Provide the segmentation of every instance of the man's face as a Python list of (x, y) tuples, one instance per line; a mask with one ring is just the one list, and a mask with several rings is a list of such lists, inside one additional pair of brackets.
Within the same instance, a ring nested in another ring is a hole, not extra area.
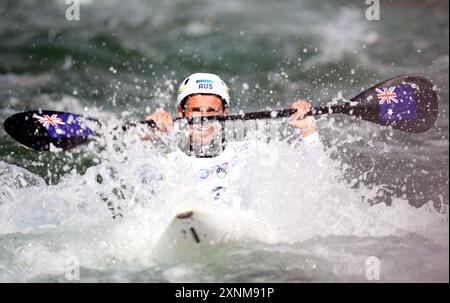
[[(214, 95), (197, 94), (189, 97), (186, 103), (185, 116), (188, 118), (223, 115), (228, 111), (224, 108), (222, 100), (218, 97)], [(200, 144), (205, 145), (211, 143), (216, 136), (221, 132), (221, 125), (217, 122), (207, 123), (195, 124), (189, 127), (194, 144)], [(178, 110), (178, 115), (182, 116), (181, 107)]]

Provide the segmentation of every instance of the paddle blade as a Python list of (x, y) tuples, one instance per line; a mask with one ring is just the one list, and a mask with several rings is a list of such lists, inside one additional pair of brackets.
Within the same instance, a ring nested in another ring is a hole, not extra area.
[(380, 83), (368, 89), (350, 100), (353, 101), (342, 109), (342, 113), (354, 116), (358, 116), (367, 121), (394, 128), (400, 130), (413, 133), (419, 133), (427, 131), (435, 125), (438, 113), (438, 101), (437, 94), (433, 87), (432, 83), (426, 78), (413, 76), (399, 76)]
[(54, 111), (40, 110), (38, 111), (29, 111), (15, 114), (6, 119), (4, 126), (6, 133), (19, 143), (29, 148), (40, 151), (49, 151), (53, 148), (65, 150), (73, 148), (90, 140), (93, 135), (93, 131), (86, 126), (82, 118), (78, 115), (70, 113)]

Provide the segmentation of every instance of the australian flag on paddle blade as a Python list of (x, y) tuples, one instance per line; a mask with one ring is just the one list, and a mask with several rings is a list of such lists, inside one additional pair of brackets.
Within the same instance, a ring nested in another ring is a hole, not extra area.
[(413, 86), (406, 84), (402, 84), (404, 85), (399, 85), (393, 88), (387, 88), (377, 89), (377, 96), (379, 101), (380, 107), (380, 119), (384, 122), (399, 120), (413, 120), (417, 118), (416, 101)]
[(38, 120), (46, 129), (50, 137), (56, 139), (70, 137), (87, 137), (93, 135), (92, 130), (85, 126), (80, 119), (79, 115), (67, 113), (60, 114), (43, 115), (41, 116), (38, 115), (34, 115), (34, 118)]

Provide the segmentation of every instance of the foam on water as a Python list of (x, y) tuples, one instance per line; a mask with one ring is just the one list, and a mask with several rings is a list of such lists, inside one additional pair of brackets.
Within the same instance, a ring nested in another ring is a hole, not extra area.
[[(64, 0), (45, 1), (45, 6), (31, 0), (24, 0), (12, 5), (0, 3), (0, 11), (9, 17), (0, 19), (1, 48), (0, 81), (0, 119), (24, 110), (37, 108), (67, 111), (106, 120), (96, 141), (74, 151), (52, 154), (27, 151), (0, 133), (0, 281), (66, 281), (66, 268), (76, 260), (81, 265), (81, 281), (242, 281), (246, 282), (299, 281), (365, 281), (365, 260), (372, 255), (382, 261), (382, 281), (448, 281), (448, 171), (448, 103), (448, 5), (435, 1), (429, 6), (386, 3), (381, 22), (368, 22), (363, 18), (367, 6), (362, 2), (274, 1), (142, 1), (81, 0), (82, 22), (68, 22), (64, 17)], [(207, 198), (191, 190), (196, 183), (194, 175), (166, 159), (160, 149), (140, 141), (138, 131), (131, 130), (124, 135), (112, 129), (126, 120), (136, 120), (162, 106), (171, 111), (178, 81), (190, 72), (206, 70), (220, 74), (232, 89), (233, 111), (282, 107), (295, 98), (309, 98), (315, 106), (325, 103), (340, 91), (347, 98), (382, 80), (400, 74), (420, 74), (430, 78), (438, 86), (440, 115), (436, 128), (424, 134), (407, 135), (367, 123), (336, 116), (319, 122), (320, 133), (328, 149), (326, 157), (318, 163), (278, 142), (263, 145), (247, 162), (243, 177), (234, 185), (245, 203), (233, 210), (238, 218), (248, 218), (247, 222), (234, 228), (238, 243), (212, 252), (208, 257), (175, 264), (163, 265), (154, 260), (152, 249), (163, 229), (176, 210), (191, 207), (222, 209)], [(140, 169), (146, 165), (149, 172), (164, 172), (167, 178), (158, 184), (141, 184)]]
[[(151, 143), (139, 141), (139, 130), (119, 133), (111, 127), (103, 126), (104, 136), (98, 143), (85, 147), (87, 152), (102, 150), (97, 154), (102, 163), (91, 167), (82, 175), (75, 173), (66, 175), (57, 185), (48, 186), (41, 178), (13, 165), (1, 161), (0, 246), (1, 281), (16, 281), (63, 280), (69, 262), (74, 258), (81, 265), (89, 279), (98, 280), (130, 279), (149, 280), (149, 276), (137, 274), (142, 271), (152, 271), (151, 280), (188, 281), (203, 280), (195, 273), (199, 270), (192, 263), (173, 265), (159, 272), (158, 261), (154, 259), (153, 249), (158, 237), (176, 212), (185, 208), (220, 210), (223, 205), (214, 205), (209, 198), (194, 191), (196, 180), (194, 173), (163, 156)], [(347, 243), (346, 254), (356, 254), (359, 260), (368, 253), (359, 254), (361, 241), (371, 247), (380, 239), (386, 249), (396, 249), (398, 244), (387, 239), (394, 238), (402, 242), (417, 241), (419, 255), (421, 249), (433, 247), (436, 262), (448, 262), (443, 252), (448, 249), (448, 212), (439, 213), (429, 204), (418, 209), (409, 205), (407, 200), (396, 199), (390, 208), (383, 204), (369, 206), (362, 197), (377, 195), (376, 191), (368, 188), (352, 189), (340, 176), (339, 164), (324, 154), (317, 159), (292, 148), (284, 142), (262, 143), (245, 165), (242, 177), (234, 184), (243, 201), (238, 208), (233, 209), (237, 218), (254, 218), (235, 228), (235, 240), (241, 240), (244, 249), (219, 252), (208, 261), (198, 260), (201, 269), (221, 256), (229, 261), (245, 252), (251, 255), (267, 251), (277, 254), (283, 251), (307, 252), (317, 259), (336, 254), (330, 247), (341, 237), (342, 245)], [(144, 166), (151, 173), (163, 172), (166, 178), (151, 184), (142, 184), (140, 172)], [(340, 263), (342, 280), (352, 280), (356, 274), (350, 267), (344, 270), (352, 259), (347, 255)], [(325, 279), (320, 271), (315, 270), (299, 280)], [(225, 268), (213, 268), (210, 279), (216, 279), (214, 272), (231, 270), (232, 266), (225, 261)], [(120, 276), (124, 271), (131, 272), (138, 277)], [(245, 243), (260, 243), (246, 248)], [(240, 280), (230, 273), (230, 280)], [(441, 274), (430, 278), (441, 279)], [(411, 258), (417, 257), (412, 250)], [(281, 264), (273, 264), (274, 269)]]

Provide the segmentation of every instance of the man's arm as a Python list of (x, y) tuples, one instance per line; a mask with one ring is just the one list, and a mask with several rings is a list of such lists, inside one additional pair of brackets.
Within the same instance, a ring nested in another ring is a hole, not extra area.
[(297, 129), (299, 134), (295, 134), (292, 139), (291, 144), (293, 143), (294, 148), (301, 150), (303, 155), (307, 157), (311, 157), (311, 161), (315, 161), (321, 159), (324, 154), (325, 148), (321, 141), (317, 130), (315, 118), (312, 116), (304, 116), (309, 112), (311, 108), (311, 104), (305, 100), (301, 100), (291, 104), (290, 107), (298, 110), (289, 120), (289, 125), (294, 128)]
[(289, 105), (289, 108), (298, 110), (292, 115), (288, 121), (289, 125), (294, 128), (299, 129), (301, 137), (305, 139), (310, 136), (317, 133), (316, 123), (313, 116), (304, 116), (311, 110), (311, 105), (308, 101), (304, 100), (300, 100)]
[(173, 119), (171, 114), (167, 112), (157, 112), (155, 113), (150, 115), (145, 118), (146, 122), (152, 120), (156, 123), (157, 127), (156, 129), (151, 130), (143, 136), (140, 138), (143, 140), (148, 140), (153, 141), (157, 140), (161, 138), (161, 136), (169, 134), (172, 130), (173, 124)]

